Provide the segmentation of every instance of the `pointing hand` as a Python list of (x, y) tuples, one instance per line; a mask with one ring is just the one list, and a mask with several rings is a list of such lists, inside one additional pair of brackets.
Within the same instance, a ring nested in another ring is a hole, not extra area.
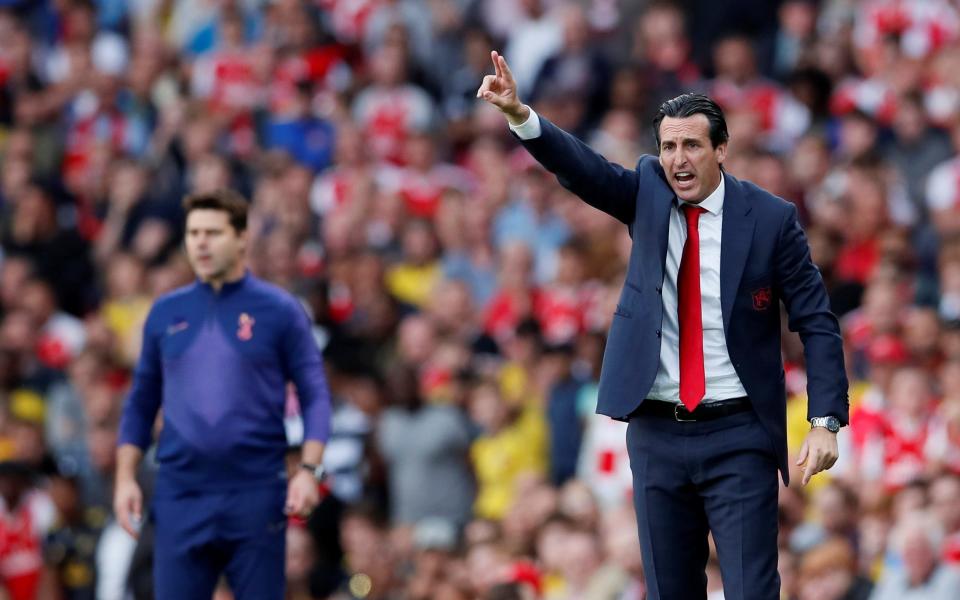
[(505, 114), (509, 122), (514, 125), (519, 125), (526, 121), (530, 113), (529, 107), (520, 102), (517, 93), (517, 86), (510, 69), (504, 57), (496, 51), (490, 51), (496, 74), (485, 76), (477, 94), (477, 98), (483, 99), (496, 107)]

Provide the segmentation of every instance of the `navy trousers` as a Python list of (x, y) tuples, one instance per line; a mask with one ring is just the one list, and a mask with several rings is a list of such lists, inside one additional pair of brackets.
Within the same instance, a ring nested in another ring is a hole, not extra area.
[(627, 432), (627, 442), (634, 483), (634, 498), (642, 558), (650, 600), (697, 600), (706, 598), (706, 565), (709, 557), (708, 532), (712, 533), (716, 544), (726, 600), (778, 600), (780, 581), (777, 570), (778, 498), (778, 475), (774, 450), (771, 441), (752, 410), (703, 422), (678, 422), (662, 417), (635, 415), (631, 417)]
[(285, 592), (285, 548), (286, 518), (283, 511), (286, 494), (286, 486), (270, 486), (216, 493), (181, 493), (154, 497), (152, 511), (156, 529), (154, 564), (155, 593), (157, 600), (210, 600), (220, 575), (224, 573), (237, 600), (282, 600)]

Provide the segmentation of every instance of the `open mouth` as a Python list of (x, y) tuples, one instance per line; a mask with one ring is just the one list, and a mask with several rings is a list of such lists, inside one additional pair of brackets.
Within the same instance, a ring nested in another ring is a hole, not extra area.
[(691, 172), (686, 171), (682, 171), (675, 174), (674, 176), (678, 183), (683, 184), (689, 183), (693, 181), (695, 177)]

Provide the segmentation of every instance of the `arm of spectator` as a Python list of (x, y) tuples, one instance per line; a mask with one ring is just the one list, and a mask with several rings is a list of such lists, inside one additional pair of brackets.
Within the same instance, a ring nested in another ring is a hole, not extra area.
[(93, 253), (95, 261), (100, 268), (105, 268), (110, 259), (119, 248), (131, 206), (119, 206), (111, 200), (108, 206), (107, 214), (104, 220), (102, 229), (94, 244)]

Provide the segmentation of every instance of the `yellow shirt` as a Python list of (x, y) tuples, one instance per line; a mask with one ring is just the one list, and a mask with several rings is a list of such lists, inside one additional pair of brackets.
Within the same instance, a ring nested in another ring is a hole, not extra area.
[[(786, 429), (788, 449), (788, 465), (792, 466), (811, 426), (807, 420), (807, 394), (797, 394), (788, 399), (786, 409)], [(869, 384), (862, 382), (855, 382), (850, 385), (849, 395), (851, 412), (860, 402), (865, 392), (869, 388)], [(826, 471), (812, 478), (808, 484), (811, 492), (817, 490), (830, 480), (830, 472)]]
[(419, 266), (404, 264), (397, 265), (389, 270), (386, 275), (386, 285), (388, 290), (394, 297), (403, 302), (420, 307), (425, 305), (435, 285), (442, 275), (441, 269), (438, 262), (434, 262), (427, 265)]
[(140, 351), (142, 329), (151, 305), (149, 298), (144, 296), (121, 300), (112, 300), (105, 303), (100, 310), (106, 324), (118, 341), (118, 348), (119, 358), (127, 365), (135, 364)]
[(528, 401), (515, 421), (496, 434), (480, 436), (471, 446), (470, 453), (478, 484), (478, 492), (474, 510), (478, 517), (497, 520), (501, 519), (512, 506), (514, 499), (514, 485), (517, 478), (524, 473), (533, 472), (544, 475), (547, 468), (547, 426), (542, 410), (535, 401)]

